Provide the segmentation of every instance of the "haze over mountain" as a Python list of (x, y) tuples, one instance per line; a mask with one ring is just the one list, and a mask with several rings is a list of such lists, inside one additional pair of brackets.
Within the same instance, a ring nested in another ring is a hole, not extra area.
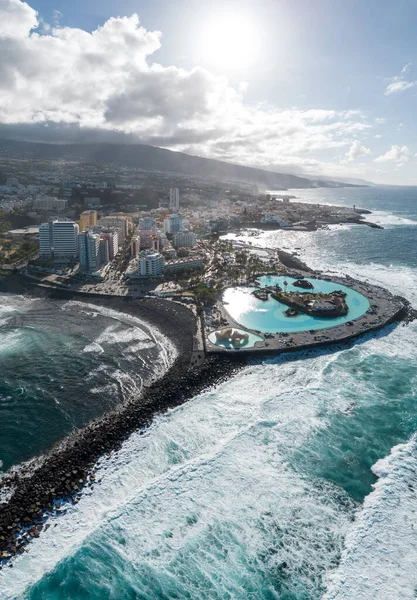
[(36, 158), (63, 159), (89, 161), (129, 166), (147, 170), (160, 171), (193, 176), (214, 178), (219, 181), (250, 183), (269, 189), (308, 188), (321, 186), (330, 187), (340, 187), (343, 183), (327, 181), (323, 178), (317, 183), (317, 177), (312, 179), (284, 173), (278, 173), (266, 170), (244, 166), (222, 161), (204, 158), (148, 145), (136, 144), (53, 144), (7, 140), (0, 140), (0, 155), (22, 155)]

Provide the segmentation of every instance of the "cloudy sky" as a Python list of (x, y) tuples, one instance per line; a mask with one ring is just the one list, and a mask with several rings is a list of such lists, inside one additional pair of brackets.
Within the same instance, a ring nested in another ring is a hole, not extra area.
[(417, 184), (417, 4), (416, 0), (185, 0), (29, 0), (0, 0), (0, 137), (56, 142), (135, 141), (280, 171), (359, 177), (382, 183)]

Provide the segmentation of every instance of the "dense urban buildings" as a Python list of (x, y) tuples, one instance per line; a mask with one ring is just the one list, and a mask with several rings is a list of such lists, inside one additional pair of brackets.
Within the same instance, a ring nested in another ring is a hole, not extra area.
[(64, 210), (67, 208), (68, 202), (66, 199), (59, 199), (55, 197), (45, 197), (34, 200), (33, 204), (33, 208), (36, 210), (46, 211), (51, 210), (55, 210), (59, 212)]
[(155, 218), (151, 217), (143, 217), (139, 222), (139, 229), (142, 230), (151, 230), (155, 228), (156, 226), (156, 222)]
[(116, 228), (119, 233), (119, 245), (123, 245), (125, 239), (131, 230), (132, 225), (132, 221), (131, 217), (123, 215), (112, 215), (100, 218), (97, 222), (97, 226), (101, 227), (110, 228)]

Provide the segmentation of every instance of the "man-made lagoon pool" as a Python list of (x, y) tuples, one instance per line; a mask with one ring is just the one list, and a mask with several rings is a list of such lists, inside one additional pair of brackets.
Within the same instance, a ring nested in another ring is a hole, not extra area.
[[(353, 289), (335, 282), (311, 278), (304, 278), (315, 286), (313, 290), (303, 290), (293, 285), (296, 279), (286, 276), (263, 276), (258, 279), (261, 288), (279, 284), (284, 291), (307, 291), (313, 293), (329, 293), (336, 290), (341, 290), (346, 293), (346, 302), (349, 308), (348, 315), (335, 318), (328, 318), (316, 317), (301, 313), (295, 317), (287, 317), (284, 312), (289, 307), (271, 298), (266, 301), (259, 300), (252, 295), (253, 287), (230, 288), (225, 291), (223, 298), (225, 308), (235, 322), (246, 328), (259, 331), (263, 333), (294, 332), (323, 329), (337, 326), (361, 317), (370, 307), (369, 301), (365, 296)], [(286, 287), (284, 281), (288, 283)]]

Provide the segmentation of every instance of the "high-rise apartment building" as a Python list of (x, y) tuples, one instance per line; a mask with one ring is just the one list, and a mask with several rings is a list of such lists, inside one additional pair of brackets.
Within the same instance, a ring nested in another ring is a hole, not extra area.
[(177, 188), (170, 188), (169, 197), (169, 208), (173, 210), (174, 211), (178, 211), (180, 207), (179, 189)]
[(97, 211), (93, 210), (88, 210), (83, 212), (82, 212), (80, 216), (80, 230), (83, 231), (84, 229), (94, 227), (97, 223), (98, 214)]
[(93, 271), (99, 268), (101, 263), (100, 252), (100, 235), (96, 234), (89, 230), (86, 230), (79, 235), (79, 256), (81, 268), (86, 271)]
[(119, 245), (123, 245), (126, 237), (129, 233), (131, 229), (132, 223), (131, 218), (127, 216), (121, 215), (113, 215), (100, 218), (96, 225), (103, 227), (108, 227), (117, 228), (119, 231)]
[(175, 248), (192, 248), (196, 246), (196, 237), (195, 233), (191, 232), (180, 232), (174, 234), (172, 243)]
[(131, 241), (130, 252), (132, 257), (137, 258), (139, 254), (140, 250), (140, 239), (139, 235), (133, 235)]
[(138, 233), (140, 240), (140, 249), (142, 250), (149, 249), (153, 247), (153, 241), (154, 237), (156, 234), (156, 229), (139, 229), (137, 233)]
[(106, 265), (110, 260), (109, 244), (109, 240), (105, 238), (100, 235), (99, 249), (100, 255), (100, 260), (101, 264)]
[(119, 246), (118, 238), (119, 234), (119, 228), (104, 228), (97, 226), (93, 230), (94, 233), (98, 233), (100, 235), (100, 239), (107, 241), (108, 245), (109, 260), (113, 260), (118, 252)]
[(165, 233), (172, 234), (177, 233), (183, 231), (183, 220), (181, 216), (174, 214), (164, 220), (164, 229)]
[(165, 261), (163, 257), (160, 253), (151, 253), (144, 256), (140, 257), (139, 261), (138, 270), (139, 275), (146, 277), (155, 277), (159, 276), (163, 274), (164, 270)]
[(39, 228), (40, 254), (41, 258), (58, 261), (69, 261), (78, 257), (78, 245), (79, 225), (71, 221), (62, 221), (56, 220), (41, 224)]
[(155, 228), (156, 226), (156, 221), (154, 218), (150, 217), (143, 217), (139, 222), (139, 229), (142, 230), (151, 230)]

